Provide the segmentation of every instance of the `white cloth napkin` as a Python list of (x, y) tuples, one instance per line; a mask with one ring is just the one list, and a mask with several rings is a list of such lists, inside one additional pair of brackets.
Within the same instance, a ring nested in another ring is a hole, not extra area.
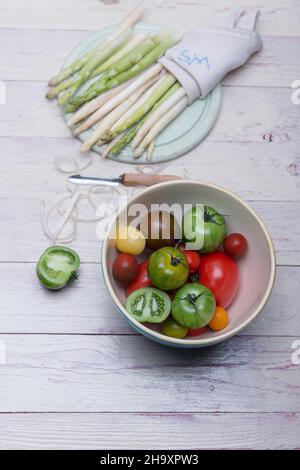
[(193, 30), (184, 36), (182, 40), (175, 46), (167, 51), (167, 53), (158, 61), (176, 77), (186, 91), (190, 104), (198, 98), (205, 98), (210, 91), (231, 71), (244, 64), (252, 54), (258, 51), (262, 48), (262, 41), (260, 35), (255, 31), (255, 27), (259, 11), (257, 10), (247, 14), (243, 9), (239, 9), (233, 14), (229, 27), (212, 27), (201, 30)]

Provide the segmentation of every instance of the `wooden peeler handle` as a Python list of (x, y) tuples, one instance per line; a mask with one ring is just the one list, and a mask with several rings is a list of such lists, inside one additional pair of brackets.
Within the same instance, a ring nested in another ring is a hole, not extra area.
[(126, 186), (149, 186), (154, 185), (158, 183), (169, 181), (177, 180), (181, 180), (182, 178), (178, 176), (172, 175), (166, 175), (152, 174), (150, 175), (138, 173), (126, 173), (121, 176), (122, 183)]

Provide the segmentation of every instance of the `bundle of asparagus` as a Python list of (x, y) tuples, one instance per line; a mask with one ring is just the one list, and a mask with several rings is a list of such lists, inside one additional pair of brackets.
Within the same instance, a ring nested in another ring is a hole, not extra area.
[[(132, 27), (143, 15), (143, 8), (138, 8), (123, 20), (116, 30), (101, 43), (72, 63), (49, 81), (50, 89), (45, 97), (50, 99), (57, 96), (59, 104), (63, 106), (66, 113), (73, 113), (68, 122), (68, 126), (72, 129), (75, 136), (90, 128), (94, 129), (92, 135), (82, 144), (81, 151), (84, 152), (90, 149), (96, 144), (100, 145), (107, 144), (102, 154), (105, 158), (109, 154), (116, 156), (131, 142), (134, 150), (133, 158), (139, 158), (148, 148), (148, 159), (151, 159), (156, 137), (189, 103), (185, 91), (170, 73), (166, 73), (162, 66), (156, 62), (166, 51), (180, 40), (180, 36), (163, 31), (151, 36), (144, 31), (133, 36)], [(86, 88), (81, 88), (84, 83)]]

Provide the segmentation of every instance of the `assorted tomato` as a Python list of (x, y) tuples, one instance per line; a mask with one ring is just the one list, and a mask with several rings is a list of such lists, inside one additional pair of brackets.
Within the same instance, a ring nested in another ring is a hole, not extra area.
[(202, 256), (199, 271), (199, 282), (208, 288), (214, 295), (217, 305), (227, 308), (234, 299), (238, 291), (239, 283), (239, 271), (236, 262), (230, 257), (224, 253), (220, 252), (214, 252)]
[(131, 254), (127, 254), (121, 253), (123, 254), (118, 255), (113, 264), (113, 274), (116, 280), (122, 284), (126, 285), (134, 281), (138, 273), (138, 265), (135, 257)]
[(208, 324), (211, 329), (215, 331), (218, 331), (224, 329), (229, 323), (229, 319), (227, 310), (226, 310), (222, 307), (218, 306), (215, 310), (214, 314), (212, 318)]
[(136, 228), (132, 226), (122, 226), (117, 228), (116, 248), (122, 253), (137, 255), (141, 254), (144, 250), (146, 245), (146, 241), (144, 236), (141, 231)]
[(248, 247), (248, 243), (246, 239), (242, 234), (236, 233), (232, 233), (225, 239), (223, 247), (224, 247), (224, 252), (230, 256), (236, 259), (237, 259), (243, 256), (246, 252)]
[(186, 258), (189, 270), (189, 273), (192, 274), (196, 272), (199, 268), (201, 260), (199, 255), (196, 251), (188, 250), (183, 250), (183, 252)]
[(158, 288), (164, 290), (173, 290), (182, 286), (187, 280), (189, 272), (187, 261), (183, 252), (176, 248), (170, 247), (164, 247), (155, 251), (150, 255), (148, 269), (148, 274), (154, 285)]
[[(125, 306), (130, 315), (140, 323), (161, 323), (161, 331), (164, 335), (175, 338), (197, 337), (209, 331), (219, 331), (227, 327), (230, 321), (227, 309), (238, 293), (239, 283), (239, 272), (236, 260), (246, 253), (249, 244), (243, 234), (233, 233), (227, 236), (225, 217), (217, 212), (214, 208), (206, 206), (198, 206), (187, 213), (182, 220), (184, 240), (176, 242), (176, 221), (173, 216), (164, 211), (149, 212), (138, 228), (131, 227), (119, 227), (116, 240), (116, 247), (120, 253), (116, 258), (112, 267), (113, 277), (126, 288), (126, 299)], [(187, 242), (202, 240), (202, 246), (197, 250), (186, 249)], [(148, 258), (139, 263), (135, 257), (143, 253), (147, 244)]]
[(138, 272), (133, 282), (132, 282), (127, 286), (126, 293), (127, 296), (136, 290), (137, 290), (143, 287), (149, 287), (154, 285), (148, 275), (148, 262), (147, 260), (138, 264)]

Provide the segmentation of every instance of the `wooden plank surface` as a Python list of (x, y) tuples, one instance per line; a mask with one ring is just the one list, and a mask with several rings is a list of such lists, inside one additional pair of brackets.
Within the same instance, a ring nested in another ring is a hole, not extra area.
[[(145, 20), (178, 29), (180, 27), (185, 31), (197, 26), (202, 27), (213, 25), (226, 24), (231, 16), (233, 8), (239, 7), (252, 8), (258, 8), (262, 11), (258, 25), (260, 32), (265, 35), (280, 36), (300, 36), (299, 25), (300, 6), (298, 0), (259, 0), (254, 3), (250, 0), (231, 0), (229, 4), (228, 0), (201, 0), (154, 0), (145, 2), (146, 8)], [(40, 0), (30, 0), (25, 4), (23, 0), (9, 0), (1, 7), (0, 28), (14, 28), (32, 30), (97, 30), (105, 25), (116, 24), (126, 13), (142, 3), (141, 0), (85, 0), (83, 9), (81, 0), (43, 0), (42, 7)]]
[(7, 364), (1, 369), (0, 412), (162, 412), (300, 412), (300, 378), (297, 365), (291, 364), (292, 344), (296, 337), (235, 337), (222, 344), (203, 350), (178, 350), (161, 346), (141, 336), (29, 335), (0, 335), (0, 341), (4, 342), (6, 348)]
[[(300, 201), (300, 160), (298, 146), (291, 140), (279, 141), (284, 129), (271, 128), (274, 141), (270, 142), (262, 138), (257, 142), (247, 142), (247, 146), (235, 141), (226, 141), (214, 142), (206, 140), (197, 148), (184, 157), (184, 166), (181, 158), (168, 163), (155, 166), (156, 170), (166, 173), (171, 172), (189, 179), (198, 178), (204, 181), (209, 181), (230, 189), (249, 201), (278, 201), (285, 202)], [(44, 199), (50, 204), (66, 192), (66, 175), (57, 172), (54, 163), (56, 157), (75, 158), (80, 167), (87, 162), (87, 155), (80, 155), (78, 140), (72, 138), (22, 137), (0, 137), (0, 143), (3, 157), (0, 161), (0, 172), (7, 176), (0, 182), (3, 193), (8, 197), (17, 197), (15, 187), (22, 188), (21, 197), (35, 196), (38, 201)], [(125, 172), (137, 171), (136, 166), (124, 164), (120, 167), (118, 161), (102, 160), (97, 154), (89, 153), (88, 157), (93, 157), (93, 167), (86, 169), (83, 173), (98, 176), (112, 176)], [(224, 110), (224, 115), (228, 113)]]
[[(55, 293), (47, 291), (40, 286), (35, 275), (35, 264), (29, 263), (0, 263), (0, 277), (3, 281), (0, 296), (1, 313), (0, 318), (0, 333), (9, 333), (96, 334), (104, 335), (115, 334), (125, 334), (132, 335), (137, 334), (111, 305), (111, 300), (104, 285), (99, 264), (82, 264), (79, 279), (63, 291)], [(250, 336), (289, 336), (300, 330), (300, 316), (294, 307), (297, 303), (300, 286), (300, 267), (288, 267), (284, 266), (278, 268), (274, 289), (271, 297), (265, 308), (259, 317), (240, 334)], [(22, 304), (13, 293), (22, 292)], [(24, 310), (24, 304), (31, 306)]]
[(0, 414), (0, 449), (17, 449), (26, 447), (28, 449), (164, 449), (190, 449), (192, 444), (193, 449), (263, 449), (267, 448), (276, 450), (283, 449), (299, 449), (299, 437), (300, 413), (193, 413), (127, 413), (51, 414), (43, 413), (41, 414)]

